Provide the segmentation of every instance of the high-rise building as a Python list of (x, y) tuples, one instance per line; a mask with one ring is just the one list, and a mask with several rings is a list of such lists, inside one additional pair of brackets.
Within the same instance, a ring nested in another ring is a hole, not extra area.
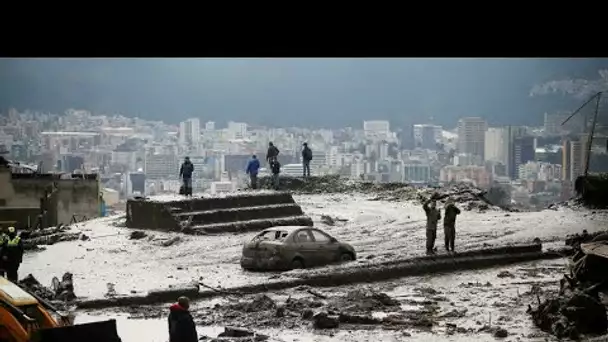
[(536, 138), (532, 136), (524, 136), (513, 139), (513, 154), (512, 152), (513, 159), (510, 161), (511, 169), (510, 177), (513, 179), (519, 178), (519, 167), (531, 161), (535, 161), (535, 152)]
[(179, 170), (180, 166), (178, 158), (176, 154), (152, 154), (146, 156), (145, 161), (145, 170), (146, 178), (151, 179), (177, 179), (179, 174)]
[(230, 138), (236, 140), (245, 139), (248, 137), (247, 130), (248, 128), (246, 123), (238, 122), (234, 122), (230, 121), (228, 124), (228, 133)]
[(458, 150), (460, 153), (469, 154), (477, 157), (481, 164), (485, 159), (485, 133), (487, 128), (487, 124), (485, 120), (479, 117), (467, 117), (459, 120), (458, 125)]
[(215, 129), (215, 122), (211, 121), (207, 122), (206, 122), (205, 126), (205, 130), (210, 131), (214, 131)]
[(381, 120), (374, 120), (372, 121), (363, 121), (363, 127), (364, 133), (366, 138), (371, 139), (387, 139), (390, 135), (390, 125), (389, 121)]
[(200, 120), (196, 118), (192, 118), (180, 123), (179, 136), (179, 141), (181, 145), (198, 146), (200, 139)]
[(507, 129), (501, 127), (497, 128), (490, 127), (485, 133), (484, 152), (486, 161), (499, 162), (505, 165), (507, 164), (509, 138)]
[(443, 130), (441, 126), (426, 124), (417, 124), (413, 126), (413, 133), (415, 142), (415, 146), (425, 149), (436, 149), (438, 144), (442, 138), (442, 130)]

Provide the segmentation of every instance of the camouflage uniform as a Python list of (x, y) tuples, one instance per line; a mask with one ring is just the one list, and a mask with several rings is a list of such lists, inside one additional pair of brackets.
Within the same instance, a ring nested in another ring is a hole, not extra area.
[(438, 222), (441, 218), (441, 214), (439, 210), (434, 206), (429, 206), (430, 201), (428, 201), (423, 204), (423, 208), (425, 212), (427, 217), (426, 234), (426, 247), (427, 253), (434, 253), (434, 248), (437, 230), (437, 226)]
[(445, 247), (447, 251), (454, 251), (455, 233), (455, 226), (456, 216), (460, 214), (461, 211), (452, 203), (449, 201), (445, 208), (444, 225)]

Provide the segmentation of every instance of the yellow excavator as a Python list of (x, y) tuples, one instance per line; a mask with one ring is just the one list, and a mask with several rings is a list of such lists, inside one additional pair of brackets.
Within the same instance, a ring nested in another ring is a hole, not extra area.
[(0, 277), (0, 342), (106, 342), (122, 342), (117, 332), (116, 321), (112, 320), (74, 325), (69, 316), (56, 309), (53, 305), (26, 289), (11, 282), (4, 277)]

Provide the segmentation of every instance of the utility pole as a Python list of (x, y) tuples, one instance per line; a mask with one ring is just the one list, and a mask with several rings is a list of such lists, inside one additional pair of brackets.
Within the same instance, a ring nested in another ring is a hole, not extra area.
[[(603, 92), (600, 91), (594, 95), (589, 99), (574, 112), (561, 124), (562, 126), (566, 123), (588, 104), (596, 98), (596, 102), (595, 111), (591, 128), (591, 131), (588, 138), (586, 149), (584, 176), (585, 178), (587, 177), (590, 163), (591, 151), (592, 143), (596, 125), (599, 110), (599, 106)], [(587, 132), (586, 128), (587, 124), (585, 121), (585, 133)]]

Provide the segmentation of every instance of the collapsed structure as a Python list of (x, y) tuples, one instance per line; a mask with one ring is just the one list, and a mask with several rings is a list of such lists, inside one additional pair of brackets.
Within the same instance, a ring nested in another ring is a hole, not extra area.
[(300, 206), (296, 204), (291, 194), (286, 192), (265, 192), (253, 193), (249, 192), (228, 195), (221, 197), (196, 198), (168, 201), (153, 200), (141, 198), (132, 199), (127, 202), (127, 212), (126, 223), (128, 228), (134, 228), (152, 230), (177, 231), (192, 234), (201, 234), (254, 231), (262, 230), (274, 226), (313, 226), (312, 219), (304, 214)]

